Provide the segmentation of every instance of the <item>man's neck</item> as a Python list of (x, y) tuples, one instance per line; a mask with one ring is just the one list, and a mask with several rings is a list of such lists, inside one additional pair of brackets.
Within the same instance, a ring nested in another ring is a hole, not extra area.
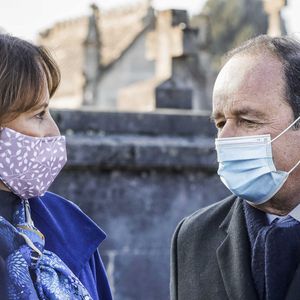
[(280, 216), (284, 216), (289, 214), (299, 203), (299, 200), (294, 202), (287, 202), (274, 198), (273, 198), (265, 203), (257, 205), (256, 204), (252, 204), (250, 203), (252, 206), (266, 213), (272, 214)]

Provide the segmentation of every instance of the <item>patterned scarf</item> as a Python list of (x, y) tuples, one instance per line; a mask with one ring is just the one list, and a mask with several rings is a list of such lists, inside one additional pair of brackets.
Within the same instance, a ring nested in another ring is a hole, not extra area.
[(0, 255), (4, 260), (7, 277), (7, 292), (9, 300), (34, 300), (38, 299), (69, 300), (83, 299), (88, 300), (92, 299), (87, 290), (62, 260), (54, 253), (44, 249), (45, 242), (44, 237), (40, 231), (35, 227), (31, 219), (29, 204), (27, 200), (23, 200), (19, 203), (13, 218), (13, 225), (0, 216)]

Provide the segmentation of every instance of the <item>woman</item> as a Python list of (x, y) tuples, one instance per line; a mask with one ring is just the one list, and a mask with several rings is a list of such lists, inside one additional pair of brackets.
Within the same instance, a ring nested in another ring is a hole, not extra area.
[(59, 196), (46, 191), (66, 163), (65, 137), (61, 136), (58, 128), (49, 112), (49, 100), (57, 88), (60, 80), (59, 69), (48, 52), (42, 47), (38, 47), (18, 38), (7, 35), (0, 35), (0, 229), (0, 287), (2, 295), (0, 299), (18, 300), (23, 299), (112, 299), (105, 271), (97, 248), (105, 236), (101, 229), (75, 205)]

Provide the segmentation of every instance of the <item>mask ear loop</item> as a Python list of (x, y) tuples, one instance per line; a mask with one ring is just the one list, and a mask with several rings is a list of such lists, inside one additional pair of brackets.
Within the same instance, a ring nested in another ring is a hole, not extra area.
[(300, 159), (296, 164), (288, 173), (289, 174), (294, 171), (295, 168), (298, 167), (299, 163), (300, 165)]
[(269, 142), (270, 143), (274, 142), (276, 140), (289, 130), (292, 126), (300, 120), (300, 115), (296, 120), (295, 119), (293, 123), (292, 123), (284, 130), (282, 132)]
[[(276, 140), (280, 137), (291, 128), (294, 124), (298, 122), (299, 119), (300, 121), (300, 116), (284, 130), (282, 132), (269, 142), (270, 143), (274, 142)], [(296, 169), (299, 165), (300, 163), (300, 159), (295, 165), (288, 173), (289, 174), (293, 172), (295, 168)]]

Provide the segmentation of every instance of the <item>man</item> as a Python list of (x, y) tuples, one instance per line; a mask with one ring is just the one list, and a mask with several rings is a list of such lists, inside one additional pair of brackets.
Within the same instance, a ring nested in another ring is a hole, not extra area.
[(201, 209), (185, 219), (178, 225), (172, 241), (171, 282), (171, 300), (178, 300), (213, 300), (239, 299), (243, 300), (264, 299), (272, 300), (289, 299), (300, 299), (300, 260), (300, 165), (300, 134), (298, 118), (300, 114), (300, 44), (289, 37), (273, 38), (263, 35), (250, 40), (228, 54), (227, 61), (216, 79), (213, 94), (213, 116), (218, 132), (216, 147), (219, 165), (218, 174), (233, 195), (209, 207)]

